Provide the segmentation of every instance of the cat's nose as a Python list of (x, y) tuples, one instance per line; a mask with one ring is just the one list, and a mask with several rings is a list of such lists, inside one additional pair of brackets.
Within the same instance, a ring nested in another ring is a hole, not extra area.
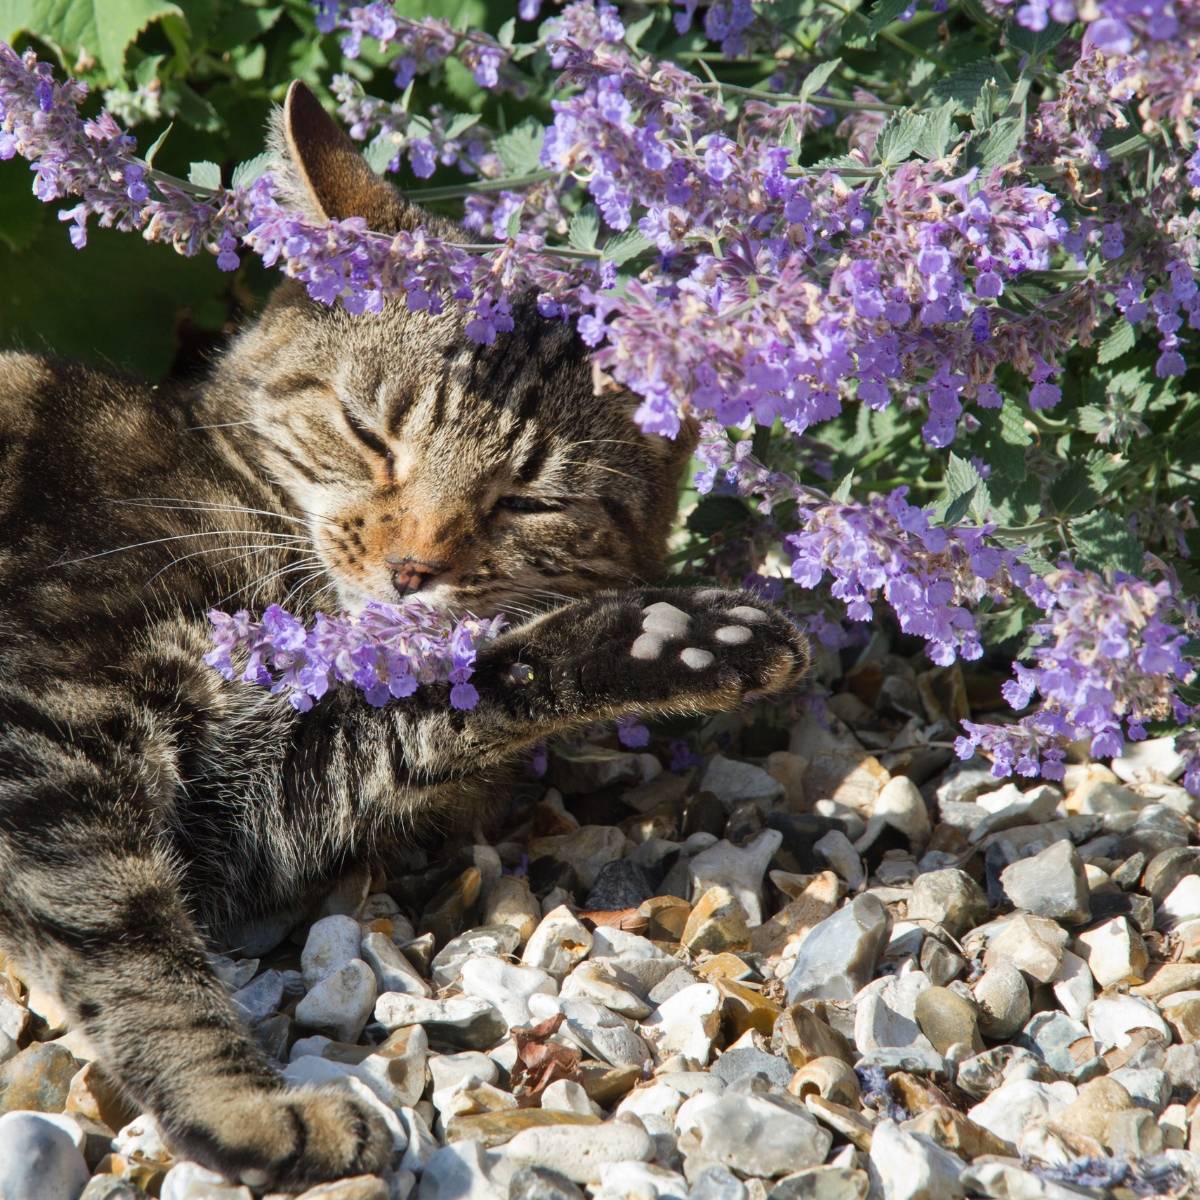
[(430, 561), (411, 558), (390, 558), (386, 561), (393, 569), (392, 580), (398, 593), (405, 595), (420, 591), (429, 581), (445, 570), (448, 564), (440, 561)]

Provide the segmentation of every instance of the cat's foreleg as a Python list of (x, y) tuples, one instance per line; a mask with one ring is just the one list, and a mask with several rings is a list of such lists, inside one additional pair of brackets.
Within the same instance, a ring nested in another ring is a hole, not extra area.
[(174, 879), (174, 862), (150, 831), (147, 811), (136, 803), (137, 773), (46, 753), (55, 769), (23, 783), (19, 801), (10, 783), (0, 797), (0, 936), (5, 950), (56, 994), (95, 1048), (101, 1064), (135, 1103), (158, 1119), (174, 1152), (256, 1186), (302, 1184), (384, 1168), (392, 1156), (392, 1140), (379, 1118), (346, 1093), (287, 1090), (237, 1016), (209, 961)]
[(615, 717), (697, 713), (730, 709), (753, 697), (782, 692), (794, 686), (809, 666), (807, 640), (783, 614), (748, 594), (714, 589), (649, 589), (606, 593), (572, 603), (507, 633), (480, 651), (473, 681), (480, 695), (478, 706), (467, 712), (437, 711), (407, 702), (392, 707), (408, 769), (435, 777), (513, 757), (518, 750), (547, 737)]

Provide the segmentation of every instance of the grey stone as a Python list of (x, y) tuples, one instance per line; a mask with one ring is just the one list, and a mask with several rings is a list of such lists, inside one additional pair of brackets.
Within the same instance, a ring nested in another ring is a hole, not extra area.
[(907, 911), (908, 919), (942, 926), (950, 935), (956, 937), (986, 920), (988, 915), (987, 899), (979, 885), (961, 870), (951, 868), (926, 873), (918, 876), (914, 883)]
[(43, 1114), (25, 1111), (11, 1111), (0, 1117), (0, 1195), (7, 1200), (76, 1200), (88, 1182), (89, 1172), (81, 1150), (64, 1129)]
[(851, 901), (813, 928), (802, 943), (786, 985), (789, 1005), (808, 999), (850, 1000), (870, 979), (887, 940), (890, 927), (890, 915), (878, 899), (868, 893)]
[(309, 930), (301, 956), (301, 967), (305, 985), (310, 989), (322, 979), (359, 957), (361, 930), (357, 921), (346, 915), (331, 915), (316, 921)]
[(1043, 1083), (1028, 1079), (1012, 1079), (1006, 1081), (984, 1100), (970, 1108), (967, 1114), (970, 1119), (1009, 1144), (1016, 1145), (1023, 1131), (1034, 1121), (1053, 1118), (1076, 1099), (1076, 1087), (1066, 1082)]
[(645, 900), (654, 895), (655, 877), (650, 871), (635, 862), (627, 858), (614, 860), (602, 866), (584, 902), (584, 908), (588, 911), (617, 911), (638, 906)]
[(417, 1200), (506, 1200), (507, 1191), (491, 1181), (487, 1174), (488, 1154), (478, 1142), (463, 1140), (443, 1147), (432, 1154), (425, 1166), (417, 1194)]
[(369, 932), (363, 936), (361, 946), (362, 957), (375, 973), (379, 992), (394, 992), (427, 997), (432, 995), (432, 988), (420, 975), (390, 937), (380, 932)]
[(753, 801), (766, 805), (781, 797), (784, 789), (781, 783), (760, 767), (717, 754), (710, 759), (700, 782), (700, 790), (708, 792), (717, 797), (728, 811), (742, 801)]
[(767, 1179), (781, 1177), (801, 1167), (822, 1164), (832, 1142), (832, 1134), (817, 1123), (804, 1107), (787, 1096), (724, 1093), (720, 1095), (702, 1093), (689, 1099), (679, 1110), (676, 1120), (680, 1149), (699, 1165), (723, 1165), (742, 1175)]
[(377, 993), (375, 974), (362, 959), (352, 959), (335, 970), (321, 977), (295, 1008), (295, 1020), (299, 1026), (310, 1029), (329, 1030), (334, 1039), (352, 1043), (357, 1041), (375, 1004)]
[(975, 983), (973, 991), (979, 1010), (978, 1018), (981, 1032), (989, 1038), (1007, 1038), (1018, 1032), (1031, 1016), (1031, 996), (1023, 975), (1014, 967), (1006, 963), (998, 963), (987, 969)]
[(476, 997), (454, 996), (443, 1001), (392, 993), (383, 993), (375, 1004), (375, 1018), (387, 1028), (394, 1029), (406, 1025), (423, 1024), (431, 1039), (468, 1049), (490, 1048), (507, 1033), (508, 1027), (502, 1015), (493, 1005)]
[(755, 927), (762, 923), (762, 881), (770, 861), (782, 843), (783, 835), (775, 829), (765, 829), (742, 848), (723, 839), (695, 856), (688, 864), (693, 898), (697, 898), (712, 886), (724, 886), (736, 897), (745, 911), (748, 925)]
[(870, 1177), (884, 1200), (951, 1200), (966, 1195), (960, 1180), (965, 1163), (954, 1154), (922, 1135), (901, 1130), (893, 1120), (882, 1120), (874, 1128), (868, 1162)]
[(647, 1131), (633, 1123), (612, 1121), (599, 1125), (561, 1125), (527, 1129), (520, 1132), (502, 1148), (501, 1153), (512, 1162), (548, 1168), (576, 1182), (585, 1184), (599, 1182), (603, 1166), (613, 1163), (650, 1161), (654, 1152), (654, 1144)]
[(716, 1166), (703, 1169), (696, 1178), (688, 1195), (688, 1200), (747, 1200), (747, 1188), (727, 1167)]
[(231, 999), (245, 1021), (254, 1023), (267, 1017), (281, 1008), (288, 980), (284, 972), (270, 968), (233, 993)]
[(1060, 839), (1030, 858), (1021, 859), (1007, 867), (1000, 875), (1000, 881), (1006, 895), (1014, 906), (1031, 913), (1073, 925), (1087, 921), (1091, 916), (1090, 893), (1082, 861), (1070, 841)]
[(519, 1169), (511, 1177), (508, 1190), (508, 1200), (585, 1200), (584, 1193), (577, 1185), (565, 1176), (542, 1167), (525, 1166)]
[(813, 844), (813, 851), (827, 863), (846, 884), (849, 891), (853, 892), (858, 890), (866, 880), (866, 874), (858, 851), (841, 830), (830, 830)]
[(1091, 1034), (1085, 1025), (1061, 1012), (1051, 1010), (1034, 1014), (1021, 1033), (1014, 1038), (1014, 1043), (1031, 1051), (1055, 1071), (1064, 1076), (1072, 1076), (1078, 1071), (1080, 1063), (1070, 1049), (1077, 1043), (1090, 1041)]
[(866, 1171), (849, 1166), (837, 1165), (823, 1165), (805, 1169), (777, 1180), (767, 1195), (767, 1200), (866, 1200), (869, 1188), (869, 1177)]
[(541, 1022), (561, 1012), (566, 1018), (558, 1033), (589, 1055), (617, 1067), (642, 1066), (652, 1058), (650, 1049), (625, 1019), (590, 1001), (536, 994), (530, 997), (529, 1004), (532, 1016)]
[(713, 1074), (727, 1084), (746, 1077), (758, 1074), (766, 1076), (774, 1087), (786, 1089), (794, 1073), (792, 1066), (784, 1058), (752, 1047), (735, 1047), (726, 1051), (716, 1060), (711, 1069)]
[(147, 1200), (147, 1193), (133, 1181), (114, 1175), (102, 1174), (93, 1176), (81, 1194), (78, 1200)]

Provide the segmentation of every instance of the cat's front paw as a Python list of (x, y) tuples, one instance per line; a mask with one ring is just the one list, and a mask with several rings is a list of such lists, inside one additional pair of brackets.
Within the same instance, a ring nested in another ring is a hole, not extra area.
[(358, 1174), (376, 1174), (387, 1168), (393, 1156), (393, 1138), (380, 1116), (351, 1095), (337, 1090), (299, 1089), (220, 1099), (212, 1113), (171, 1135), (172, 1148), (233, 1180), (256, 1188), (301, 1186)]
[(529, 668), (528, 684), (543, 691), (549, 702), (602, 716), (723, 710), (757, 697), (783, 692), (797, 683), (809, 665), (808, 641), (783, 614), (746, 593), (709, 589), (655, 589), (599, 595), (590, 601), (572, 604), (537, 623), (531, 632), (525, 659), (514, 664), (512, 677), (520, 684), (523, 668)]

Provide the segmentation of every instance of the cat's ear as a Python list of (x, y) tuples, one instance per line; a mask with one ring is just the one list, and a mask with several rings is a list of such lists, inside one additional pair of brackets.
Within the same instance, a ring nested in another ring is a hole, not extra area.
[(386, 232), (412, 229), (421, 223), (425, 215), (372, 170), (351, 139), (325, 111), (311, 90), (299, 80), (291, 83), (276, 131), (277, 151), (282, 151), (293, 178), (286, 181), (301, 194), (295, 198), (324, 219), (364, 218), (371, 229)]

